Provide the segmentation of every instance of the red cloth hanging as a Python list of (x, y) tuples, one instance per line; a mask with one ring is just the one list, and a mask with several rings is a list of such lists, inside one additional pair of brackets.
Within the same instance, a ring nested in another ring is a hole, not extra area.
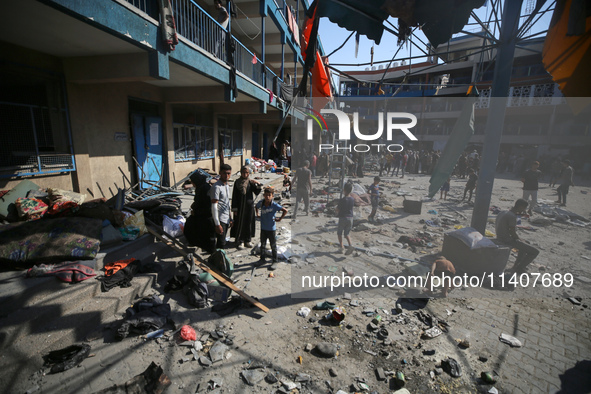
[[(330, 80), (330, 76), (323, 59), (318, 51), (316, 53), (316, 61), (312, 69), (312, 97), (332, 97), (331, 87)], [(325, 57), (326, 62), (329, 60)]]
[(305, 18), (302, 31), (301, 44), (301, 52), (304, 62), (306, 59), (306, 50), (310, 41), (310, 36), (312, 32), (312, 28), (316, 17), (316, 6), (315, 8), (316, 3), (313, 4), (314, 9), (311, 18), (306, 13), (306, 18)]

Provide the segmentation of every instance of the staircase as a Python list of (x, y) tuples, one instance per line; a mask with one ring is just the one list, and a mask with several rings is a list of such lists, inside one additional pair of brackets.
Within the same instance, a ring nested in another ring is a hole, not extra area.
[[(0, 273), (0, 369), (0, 393), (26, 392), (26, 379), (41, 368), (43, 361), (42, 356), (52, 350), (57, 350), (82, 341), (101, 333), (105, 324), (120, 319), (125, 309), (131, 305), (136, 298), (149, 294), (156, 283), (159, 275), (166, 279), (173, 272), (176, 259), (171, 262), (161, 263), (163, 271), (159, 273), (136, 274), (128, 288), (115, 288), (105, 293), (101, 292), (100, 282), (94, 278), (75, 284), (66, 284), (53, 277), (25, 278), (25, 271), (13, 271)], [(157, 258), (173, 258), (179, 255), (164, 243), (154, 241), (154, 237), (148, 233), (132, 242), (127, 242), (100, 252), (98, 256), (95, 270), (99, 275), (105, 263), (133, 257), (142, 261), (142, 265), (152, 262)]]

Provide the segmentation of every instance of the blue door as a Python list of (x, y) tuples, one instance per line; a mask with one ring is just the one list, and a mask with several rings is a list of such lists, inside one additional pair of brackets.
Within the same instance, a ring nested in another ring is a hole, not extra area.
[(137, 114), (132, 114), (132, 122), (135, 156), (138, 165), (137, 172), (140, 189), (147, 189), (158, 186), (161, 186), (163, 178), (163, 163), (162, 154), (163, 150), (162, 141), (162, 120), (160, 117), (148, 116)]

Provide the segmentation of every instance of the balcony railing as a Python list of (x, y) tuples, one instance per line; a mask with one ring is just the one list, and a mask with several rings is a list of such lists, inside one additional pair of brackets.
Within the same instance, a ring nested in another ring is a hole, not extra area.
[(232, 37), (236, 44), (235, 46), (236, 50), (235, 55), (235, 63), (236, 69), (246, 76), (259, 84), (259, 85), (264, 86), (263, 80), (262, 69), (261, 63), (259, 62), (257, 57), (256, 63), (253, 64), (253, 60), (255, 55), (250, 51), (239, 41)]
[[(207, 12), (192, 0), (176, 0), (171, 3), (176, 24), (177, 34), (185, 38), (227, 64), (226, 40), (227, 31)], [(236, 69), (244, 75), (264, 87), (272, 89), (272, 77), (270, 85), (265, 85), (269, 79), (265, 82), (260, 62), (253, 63), (254, 54), (233, 36), (230, 38), (236, 43), (235, 62)], [(154, 13), (157, 8), (157, 3), (153, 0), (125, 0), (130, 4), (158, 20), (159, 18)], [(266, 68), (266, 75), (276, 75)]]

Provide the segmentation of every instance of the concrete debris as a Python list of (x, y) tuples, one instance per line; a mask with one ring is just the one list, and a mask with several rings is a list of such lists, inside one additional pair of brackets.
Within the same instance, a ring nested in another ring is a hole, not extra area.
[(228, 350), (228, 346), (221, 342), (222, 341), (216, 341), (212, 347), (209, 351), (209, 355), (213, 363), (224, 360), (224, 353)]
[(204, 356), (200, 356), (199, 358), (199, 362), (202, 366), (207, 367), (208, 367), (212, 365), (212, 361), (208, 358)]
[(522, 343), (516, 338), (510, 335), (502, 333), (499, 337), (500, 341), (504, 343), (508, 344), (512, 347), (522, 347)]
[(319, 356), (328, 358), (335, 357), (338, 353), (338, 344), (323, 342), (316, 345), (315, 349), (314, 349)]
[(432, 327), (424, 332), (423, 335), (424, 338), (432, 339), (437, 337), (441, 335), (442, 333), (441, 329), (440, 329), (437, 327)]
[(276, 375), (270, 372), (266, 375), (265, 380), (266, 382), (270, 384), (274, 384), (278, 382)]
[(248, 385), (253, 386), (255, 385), (264, 379), (267, 375), (267, 373), (263, 370), (259, 369), (256, 369), (252, 370), (242, 370), (241, 374), (243, 378)]

